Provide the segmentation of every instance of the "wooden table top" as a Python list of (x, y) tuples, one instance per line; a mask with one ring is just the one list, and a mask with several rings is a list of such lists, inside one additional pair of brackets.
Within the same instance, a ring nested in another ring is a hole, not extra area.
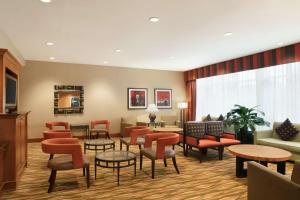
[(184, 130), (182, 128), (170, 127), (159, 127), (152, 129), (154, 132), (180, 132)]
[(281, 149), (273, 147), (260, 145), (242, 144), (238, 145), (233, 145), (227, 148), (231, 153), (238, 157), (239, 157), (251, 160), (261, 161), (276, 162), (284, 161), (288, 160), (291, 156), (292, 154), (288, 151)]

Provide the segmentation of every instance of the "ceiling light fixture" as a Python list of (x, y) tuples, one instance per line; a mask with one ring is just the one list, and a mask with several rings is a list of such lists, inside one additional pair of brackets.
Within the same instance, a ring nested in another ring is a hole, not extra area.
[(116, 50), (115, 51), (115, 52), (119, 53), (123, 50), (118, 49)]
[(46, 45), (49, 46), (53, 46), (55, 44), (52, 42), (47, 42)]
[(41, 2), (46, 3), (51, 3), (52, 0), (40, 0)]
[(55, 60), (55, 57), (49, 57), (50, 60)]
[(230, 32), (228, 32), (223, 35), (225, 36), (230, 36), (234, 33)]
[(160, 19), (156, 17), (150, 17), (149, 20), (151, 22), (158, 22)]

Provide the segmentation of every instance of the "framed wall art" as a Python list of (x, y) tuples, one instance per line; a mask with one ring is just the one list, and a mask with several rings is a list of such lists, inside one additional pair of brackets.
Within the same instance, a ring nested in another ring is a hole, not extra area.
[(172, 107), (172, 89), (161, 89), (157, 88), (155, 89), (154, 90), (154, 100), (157, 107), (160, 108), (171, 109)]
[(128, 95), (127, 93), (128, 99), (128, 109), (146, 109), (148, 105), (148, 93), (147, 88), (128, 88)]

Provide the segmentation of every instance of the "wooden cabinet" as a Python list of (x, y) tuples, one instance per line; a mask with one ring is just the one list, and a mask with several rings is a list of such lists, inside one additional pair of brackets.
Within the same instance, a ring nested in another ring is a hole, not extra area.
[(3, 178), (4, 184), (4, 189), (15, 189), (17, 182), (22, 174), (22, 173), (27, 165), (27, 120), (28, 112), (23, 113), (11, 114), (0, 114), (0, 141), (4, 141), (8, 143), (7, 149), (4, 153), (4, 166), (3, 170), (4, 174)]

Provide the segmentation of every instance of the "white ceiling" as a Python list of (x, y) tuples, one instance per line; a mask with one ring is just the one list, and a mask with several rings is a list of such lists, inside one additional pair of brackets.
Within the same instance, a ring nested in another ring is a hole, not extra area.
[[(277, 43), (281, 42), (286, 45), (300, 41), (300, 0), (54, 0), (49, 4), (42, 3), (38, 0), (0, 0), (0, 28), (9, 36), (26, 60), (39, 60), (48, 61), (51, 56), (56, 58), (55, 62), (60, 62), (90, 64), (138, 68), (145, 68), (171, 70), (186, 70), (277, 47)], [(161, 20), (157, 23), (150, 23), (147, 18), (155, 16)], [(48, 41), (55, 42), (54, 46), (45, 46)], [(225, 32), (233, 32), (233, 36), (225, 37)], [(115, 49), (121, 49), (122, 53), (116, 53)], [(106, 60), (109, 64), (103, 64)]]

